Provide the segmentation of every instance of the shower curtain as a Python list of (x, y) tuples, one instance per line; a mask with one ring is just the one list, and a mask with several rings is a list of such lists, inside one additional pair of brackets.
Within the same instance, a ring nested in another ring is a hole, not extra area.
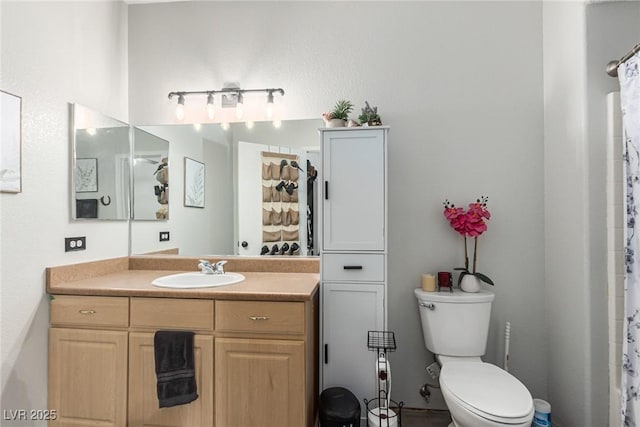
[(624, 325), (626, 338), (623, 343), (622, 377), (621, 381), (622, 397), (622, 426), (633, 426), (640, 425), (640, 232), (636, 232), (635, 226), (639, 221), (639, 207), (634, 202), (640, 202), (640, 77), (639, 73), (640, 55), (637, 54), (619, 66), (618, 71), (621, 90), (620, 94), (623, 118), (623, 148), (626, 190), (625, 211), (625, 279), (624, 283), (625, 305)]

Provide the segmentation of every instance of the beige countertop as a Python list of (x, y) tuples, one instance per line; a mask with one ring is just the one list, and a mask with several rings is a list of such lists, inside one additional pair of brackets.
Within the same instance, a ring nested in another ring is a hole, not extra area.
[[(58, 295), (132, 296), (141, 297), (161, 297), (215, 299), (291, 301), (304, 301), (312, 299), (318, 288), (319, 272), (296, 272), (244, 271), (240, 269), (226, 270), (244, 274), (245, 280), (235, 284), (209, 288), (178, 289), (155, 287), (151, 283), (154, 279), (166, 275), (197, 270), (167, 270), (130, 268), (133, 264), (126, 258), (122, 258), (58, 267), (47, 268), (47, 278), (46, 289), (49, 294)], [(241, 268), (242, 264), (236, 266)]]

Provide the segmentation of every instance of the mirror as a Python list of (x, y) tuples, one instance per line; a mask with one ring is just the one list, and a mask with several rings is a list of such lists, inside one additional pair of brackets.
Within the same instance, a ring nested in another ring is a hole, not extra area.
[(71, 104), (72, 164), (71, 219), (128, 220), (130, 216), (130, 138), (129, 125), (84, 106), (77, 104)]
[(133, 214), (132, 218), (136, 220), (169, 219), (169, 142), (155, 135), (136, 127), (133, 130), (133, 195), (132, 206)]
[[(314, 197), (318, 195), (315, 180), (307, 189), (307, 172), (315, 173), (320, 162), (318, 128), (322, 127), (321, 119), (283, 121), (278, 129), (270, 122), (258, 122), (250, 129), (243, 123), (232, 123), (226, 132), (219, 124), (189, 125), (140, 126), (139, 130), (162, 141), (168, 141), (170, 219), (161, 222), (139, 221), (135, 213), (131, 228), (131, 254), (166, 253), (177, 253), (190, 256), (215, 255), (259, 255), (267, 248), (270, 254), (278, 244), (276, 255), (307, 255), (318, 254), (313, 244)], [(189, 170), (194, 166), (204, 174), (201, 187), (203, 198), (201, 203), (192, 203), (187, 199), (193, 184)], [(170, 241), (160, 242), (158, 235), (169, 231)], [(139, 204), (137, 184), (135, 184), (134, 209)], [(274, 202), (273, 195), (280, 196), (285, 197)], [(307, 218), (307, 205), (313, 214)], [(281, 250), (285, 242), (288, 247), (286, 251)], [(136, 142), (136, 158), (138, 158), (138, 146)], [(307, 159), (312, 167), (307, 169)], [(293, 242), (298, 245), (292, 251)]]

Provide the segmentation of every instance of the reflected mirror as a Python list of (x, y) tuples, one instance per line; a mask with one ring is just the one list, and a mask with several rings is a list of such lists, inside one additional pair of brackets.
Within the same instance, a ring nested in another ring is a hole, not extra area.
[(133, 131), (133, 199), (132, 203), (133, 219), (138, 220), (160, 220), (169, 218), (169, 142), (155, 135), (135, 127)]
[(130, 215), (130, 150), (129, 125), (84, 106), (77, 104), (71, 104), (71, 124), (72, 162), (71, 215), (72, 219), (128, 220)]
[[(165, 221), (133, 221), (131, 228), (131, 254), (172, 253), (190, 256), (219, 255), (312, 255), (317, 253), (314, 243), (314, 215), (317, 193), (316, 173), (320, 162), (318, 128), (322, 127), (321, 119), (283, 121), (278, 129), (270, 122), (257, 122), (250, 129), (243, 123), (233, 123), (225, 132), (219, 124), (187, 125), (139, 126), (140, 131), (168, 142), (169, 152), (168, 158), (170, 190), (168, 194), (170, 217)], [(196, 204), (190, 198), (196, 188), (203, 195)], [(194, 168), (203, 177), (195, 179), (189, 168)], [(133, 205), (138, 206), (138, 191), (136, 183)], [(159, 236), (168, 234), (170, 240), (160, 242)], [(150, 165), (145, 175), (153, 169)]]

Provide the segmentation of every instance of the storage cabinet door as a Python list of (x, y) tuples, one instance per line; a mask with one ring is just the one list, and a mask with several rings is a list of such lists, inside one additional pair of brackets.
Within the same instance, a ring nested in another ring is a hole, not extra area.
[(359, 130), (357, 131), (340, 131), (324, 132), (322, 141), (323, 163), (322, 167), (323, 173), (322, 193), (323, 209), (323, 241), (322, 246), (325, 251), (340, 250), (384, 250), (385, 198), (385, 165), (384, 130)]
[(165, 408), (159, 408), (157, 396), (154, 350), (154, 333), (137, 333), (131, 332), (130, 337), (129, 408), (129, 427), (151, 426), (160, 427), (213, 426), (213, 336), (195, 335), (194, 340), (194, 356), (196, 381), (198, 398), (188, 404)]
[(347, 388), (353, 392), (362, 406), (364, 398), (370, 399), (376, 397), (376, 385), (374, 372), (376, 353), (368, 350), (367, 339), (369, 330), (384, 330), (384, 284), (362, 284), (322, 283), (323, 310), (323, 339), (324, 343), (322, 364), (323, 376), (323, 389), (339, 386)]
[(216, 426), (243, 427), (305, 427), (305, 384), (304, 343), (300, 341), (224, 338), (217, 338), (215, 344), (216, 396)]
[(86, 427), (92, 426), (119, 427), (126, 425), (127, 407), (127, 331), (107, 331), (49, 328), (49, 368), (48, 407), (57, 411), (57, 419), (48, 424), (52, 426), (63, 426)]

